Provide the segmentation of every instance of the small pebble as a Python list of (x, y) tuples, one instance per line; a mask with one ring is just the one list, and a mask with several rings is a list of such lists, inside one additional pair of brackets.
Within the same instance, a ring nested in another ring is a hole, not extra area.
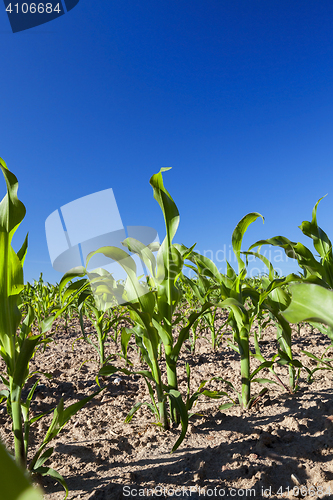
[(300, 481), (296, 475), (292, 474), (291, 473), (291, 478), (293, 482), (297, 485), (300, 485), (301, 484)]

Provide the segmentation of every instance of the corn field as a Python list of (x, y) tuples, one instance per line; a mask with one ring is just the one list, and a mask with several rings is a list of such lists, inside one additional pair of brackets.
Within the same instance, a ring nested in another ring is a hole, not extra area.
[[(43, 491), (47, 498), (76, 498), (61, 469), (66, 453), (65, 441), (58, 445), (60, 437), (70, 430), (74, 442), (75, 426), (80, 421), (82, 435), (94, 428), (94, 421), (105, 430), (106, 440), (98, 465), (115, 463), (113, 448), (129, 456), (146, 435), (146, 442), (164, 440), (164, 460), (168, 463), (185, 450), (189, 439), (209, 422), (211, 433), (206, 428), (206, 447), (223, 435), (215, 449), (216, 457), (221, 455), (218, 482), (225, 495), (228, 481), (236, 481), (230, 462), (244, 468), (238, 478), (238, 488), (256, 487), (256, 495), (262, 497), (267, 485), (262, 473), (267, 459), (278, 468), (281, 457), (274, 454), (270, 410), (278, 401), (289, 407), (285, 428), (302, 436), (302, 417), (295, 417), (295, 408), (303, 399), (311, 409), (309, 393), (323, 375), (328, 382), (325, 394), (318, 393), (314, 409), (327, 418), (318, 431), (325, 442), (316, 443), (322, 464), (327, 463), (333, 446), (330, 413), (333, 408), (332, 380), (333, 302), (333, 254), (330, 238), (317, 224), (318, 201), (313, 209), (311, 221), (302, 222), (300, 229), (311, 241), (310, 248), (279, 235), (255, 242), (246, 250), (242, 249), (243, 236), (262, 215), (256, 212), (246, 214), (236, 225), (230, 237), (238, 268), (227, 263), (227, 273), (222, 275), (212, 260), (196, 252), (194, 241), (189, 246), (176, 241), (180, 217), (177, 205), (163, 183), (173, 177), (163, 169), (151, 177), (150, 184), (164, 220), (165, 234), (162, 243), (145, 244), (131, 237), (122, 241), (123, 248), (103, 247), (88, 255), (86, 266), (69, 270), (56, 285), (44, 282), (42, 275), (33, 283), (24, 284), (24, 262), (28, 249), (28, 236), (17, 252), (12, 247), (12, 237), (25, 218), (25, 207), (18, 197), (18, 180), (1, 159), (0, 165), (8, 189), (0, 205), (0, 328), (1, 380), (0, 403), (3, 446), (0, 450), (0, 476), (5, 499), (38, 499)], [(296, 463), (296, 470), (270, 493), (272, 499), (288, 495), (328, 498), (333, 472), (328, 465), (315, 485)], [(261, 250), (264, 245), (279, 247), (299, 265), (299, 272), (280, 277)], [(100, 271), (88, 278), (86, 269), (90, 260), (97, 252), (115, 261), (126, 271), (127, 279), (121, 282)], [(185, 457), (180, 464), (185, 484), (213, 485), (203, 458), (190, 467)], [(227, 457), (233, 447), (225, 438), (225, 431), (251, 435), (247, 460), (260, 463), (259, 472), (236, 452)], [(130, 485), (138, 482), (141, 473), (130, 471), (116, 484), (129, 485), (120, 498), (140, 496)], [(265, 276), (248, 277), (248, 260), (250, 256), (259, 260), (268, 268)], [(111, 429), (115, 422), (136, 434), (132, 441)], [(139, 256), (149, 275), (137, 276), (133, 254)], [(252, 433), (239, 423), (243, 418), (252, 423)], [(71, 370), (71, 380), (63, 381), (62, 370)], [(119, 405), (115, 414), (107, 412), (108, 405)], [(105, 498), (118, 498), (117, 493), (111, 489)], [(79, 417), (92, 408), (86, 421)], [(191, 498), (198, 498), (198, 488)], [(201, 370), (208, 362), (210, 369)]]

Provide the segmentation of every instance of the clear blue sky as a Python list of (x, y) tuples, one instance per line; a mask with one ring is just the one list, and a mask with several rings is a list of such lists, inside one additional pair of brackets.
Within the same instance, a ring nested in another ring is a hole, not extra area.
[[(56, 283), (62, 276), (51, 267), (45, 236), (45, 220), (53, 211), (78, 198), (108, 188), (113, 189), (124, 224), (153, 226), (163, 238), (164, 228), (162, 214), (153, 196), (149, 178), (163, 166), (173, 167), (164, 177), (166, 186), (177, 204), (181, 217), (180, 226), (175, 241), (189, 246), (196, 242), (198, 251), (212, 250), (213, 256), (230, 245), (234, 226), (247, 212), (258, 211), (265, 217), (265, 225), (259, 219), (249, 229), (244, 242), (244, 250), (255, 240), (281, 234), (295, 241), (308, 242), (297, 227), (304, 220), (311, 220), (312, 207), (319, 198), (328, 193), (318, 209), (318, 222), (333, 239), (333, 2), (326, 0), (142, 0), (101, 1), (81, 0), (76, 7), (58, 19), (33, 29), (12, 34), (4, 7), (0, 7), (1, 71), (1, 116), (0, 155), (19, 179), (19, 197), (26, 206), (27, 214), (13, 242), (17, 250), (29, 230), (29, 247), (25, 267), (25, 280), (31, 281), (43, 271), (45, 280)], [(5, 182), (0, 178), (1, 197), (5, 194)], [(282, 272), (287, 272), (292, 268), (284, 262)]]

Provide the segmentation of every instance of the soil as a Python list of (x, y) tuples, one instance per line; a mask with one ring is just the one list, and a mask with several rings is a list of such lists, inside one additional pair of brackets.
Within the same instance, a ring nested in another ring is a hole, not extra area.
[[(202, 396), (194, 410), (199, 414), (192, 417), (186, 438), (175, 453), (169, 453), (180, 432), (178, 427), (165, 432), (155, 424), (148, 407), (142, 406), (128, 425), (123, 422), (127, 414), (136, 401), (151, 401), (143, 378), (133, 375), (114, 375), (100, 382), (107, 387), (72, 418), (53, 442), (54, 452), (47, 464), (58, 471), (66, 480), (69, 490), (69, 499), (96, 500), (147, 498), (190, 498), (195, 500), (210, 498), (329, 498), (333, 493), (333, 398), (332, 371), (316, 371), (312, 384), (307, 382), (307, 373), (303, 368), (299, 381), (299, 390), (292, 394), (282, 387), (274, 384), (266, 384), (269, 390), (250, 411), (241, 410), (239, 406), (220, 411), (218, 407), (228, 399), (215, 400)], [(44, 352), (40, 348), (30, 364), (31, 372), (38, 370), (51, 373), (52, 379), (37, 373), (28, 382), (29, 388), (39, 377), (39, 384), (30, 408), (32, 415), (54, 408), (62, 396), (67, 406), (98, 390), (95, 379), (98, 369), (97, 352), (83, 340), (77, 340), (81, 335), (78, 319), (73, 319), (66, 330), (62, 320), (53, 327), (53, 341), (48, 344)], [(217, 376), (230, 380), (240, 389), (240, 370), (239, 355), (223, 341), (215, 353), (211, 346), (209, 332), (205, 332), (197, 339), (195, 353), (191, 354), (189, 341), (182, 351), (178, 371), (181, 392), (187, 393), (185, 362), (191, 365), (191, 388), (196, 389), (202, 380)], [(320, 356), (331, 341), (317, 330), (312, 331), (308, 325), (303, 325), (298, 333), (294, 327), (293, 340), (294, 357), (313, 369), (316, 364), (300, 351), (305, 350)], [(48, 415), (31, 426), (29, 459), (43, 438), (52, 418)], [(270, 359), (277, 352), (276, 329), (271, 324), (262, 334), (260, 343), (265, 359)], [(64, 489), (50, 477), (40, 479), (45, 500), (59, 500), (64, 498)], [(10, 423), (4, 401), (0, 406), (1, 437), (10, 451), (13, 446)], [(133, 342), (130, 355), (134, 370), (143, 368)], [(288, 387), (288, 366), (277, 366), (276, 372)], [(206, 385), (211, 389), (226, 390), (226, 384), (216, 381)], [(117, 346), (112, 340), (108, 352), (120, 352)], [(117, 356), (116, 366), (125, 366), (124, 360)], [(94, 332), (88, 320), (85, 324), (86, 332)], [(253, 383), (253, 393), (262, 389), (261, 385)], [(252, 359), (253, 367), (257, 366), (258, 360)], [(227, 331), (224, 338), (232, 338)], [(268, 371), (264, 376), (272, 379)]]

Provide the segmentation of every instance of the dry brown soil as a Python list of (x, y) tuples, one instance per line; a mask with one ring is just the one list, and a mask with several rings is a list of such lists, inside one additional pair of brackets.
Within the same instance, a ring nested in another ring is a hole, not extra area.
[[(149, 411), (144, 407), (137, 412), (130, 424), (124, 424), (124, 418), (136, 401), (150, 401), (143, 378), (136, 376), (115, 375), (104, 381), (107, 388), (73, 417), (53, 443), (54, 452), (47, 464), (60, 472), (67, 481), (70, 492), (68, 499), (97, 500), (147, 498), (189, 498), (196, 500), (210, 498), (300, 498), (330, 498), (333, 494), (333, 396), (331, 371), (317, 371), (312, 384), (308, 384), (306, 371), (302, 370), (298, 391), (293, 395), (277, 385), (269, 385), (269, 392), (250, 411), (242, 411), (238, 406), (221, 412), (218, 408), (225, 399), (218, 401), (202, 397), (196, 407), (198, 415), (191, 420), (187, 436), (178, 450), (169, 454), (181, 430), (164, 431), (157, 427)], [(98, 369), (97, 356), (93, 348), (79, 339), (72, 350), (73, 341), (80, 336), (79, 321), (73, 320), (66, 331), (61, 321), (53, 330), (53, 340), (43, 353), (40, 349), (31, 364), (31, 372), (37, 369), (53, 374), (52, 380), (38, 374), (40, 381), (31, 408), (34, 415), (56, 406), (62, 396), (67, 406), (97, 390), (95, 379)], [(216, 375), (233, 381), (239, 389), (240, 382), (239, 355), (223, 343), (216, 352), (212, 351), (209, 333), (198, 339), (194, 356), (184, 347), (179, 363), (180, 390), (186, 392), (185, 361), (189, 362), (192, 370), (192, 388), (197, 388), (201, 381)], [(330, 341), (317, 331), (312, 332), (308, 326), (303, 326), (298, 336), (295, 328), (293, 345), (295, 357), (311, 368), (315, 366), (300, 350), (306, 350), (320, 356)], [(261, 340), (262, 352), (267, 360), (276, 352), (275, 328), (270, 325), (263, 334)], [(45, 500), (59, 500), (64, 498), (64, 489), (52, 479), (42, 478)], [(47, 416), (31, 427), (31, 454), (43, 438), (51, 417)], [(4, 402), (0, 406), (1, 437), (10, 450), (13, 445), (10, 424)], [(133, 347), (129, 353), (135, 369), (143, 368)], [(284, 383), (288, 385), (288, 367), (276, 367)], [(215, 381), (209, 388), (225, 390), (225, 384)], [(115, 352), (119, 349), (112, 342), (108, 352)], [(253, 392), (261, 390), (261, 386), (253, 383)], [(37, 379), (35, 374), (29, 381), (29, 387)], [(87, 332), (93, 331), (91, 325), (86, 322)], [(80, 366), (86, 359), (95, 360), (87, 362), (80, 370)], [(123, 360), (117, 359), (118, 366), (124, 366)]]

